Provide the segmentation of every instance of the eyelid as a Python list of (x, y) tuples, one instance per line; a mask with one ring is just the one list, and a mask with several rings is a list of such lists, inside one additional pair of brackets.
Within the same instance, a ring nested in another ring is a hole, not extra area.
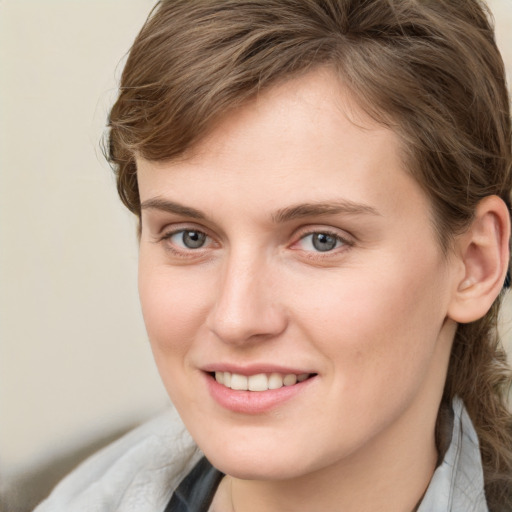
[(168, 223), (157, 229), (155, 233), (155, 237), (157, 240), (167, 238), (172, 235), (182, 231), (197, 231), (203, 233), (209, 237), (213, 239), (214, 237), (209, 229), (203, 225), (194, 222), (180, 221)]
[(205, 235), (209, 238), (212, 238), (205, 230), (188, 226), (183, 227), (175, 228), (164, 230), (158, 235), (158, 239), (161, 240), (168, 239), (175, 235), (179, 233), (188, 231), (191, 232), (196, 232), (201, 233)]

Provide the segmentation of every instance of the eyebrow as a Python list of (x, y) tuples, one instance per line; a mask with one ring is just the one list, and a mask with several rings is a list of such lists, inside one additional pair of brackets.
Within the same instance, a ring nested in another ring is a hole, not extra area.
[[(274, 223), (282, 223), (301, 218), (313, 216), (342, 214), (351, 215), (367, 215), (380, 216), (380, 213), (374, 208), (368, 205), (345, 200), (339, 200), (335, 201), (314, 203), (303, 203), (291, 206), (278, 210), (272, 214), (272, 219)], [(141, 210), (148, 209), (155, 209), (196, 219), (205, 220), (207, 216), (199, 210), (172, 201), (156, 197), (147, 200), (141, 203)]]
[(333, 215), (337, 214), (356, 215), (369, 215), (380, 216), (379, 212), (371, 206), (346, 200), (326, 202), (314, 203), (306, 203), (295, 205), (278, 210), (272, 217), (274, 222), (280, 223), (311, 216), (322, 215)]
[(185, 206), (175, 202), (160, 198), (156, 197), (147, 200), (141, 203), (141, 210), (148, 209), (155, 209), (164, 211), (170, 213), (172, 213), (189, 217), (196, 219), (204, 219), (206, 218), (205, 214), (198, 210), (190, 207)]

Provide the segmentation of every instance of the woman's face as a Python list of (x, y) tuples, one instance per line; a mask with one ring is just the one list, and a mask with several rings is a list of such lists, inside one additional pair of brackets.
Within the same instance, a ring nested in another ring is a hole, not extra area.
[(146, 326), (157, 366), (170, 396), (195, 440), (218, 469), (241, 478), (287, 478), (385, 453), (414, 439), (431, 440), (455, 325), (447, 316), (457, 274), (452, 258), (443, 256), (435, 237), (428, 199), (404, 168), (396, 135), (361, 115), (337, 80), (328, 71), (318, 71), (275, 87), (226, 117), (186, 158), (166, 163), (138, 160), (138, 176), (142, 207), (139, 289)]

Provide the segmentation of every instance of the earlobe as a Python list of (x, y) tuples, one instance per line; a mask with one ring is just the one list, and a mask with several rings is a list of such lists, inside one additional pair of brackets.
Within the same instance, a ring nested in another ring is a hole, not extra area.
[(496, 196), (488, 196), (478, 204), (474, 218), (468, 230), (463, 234), (459, 236), (456, 242), (456, 254), (463, 267), (463, 277), (457, 279), (448, 314), (450, 318), (460, 323), (467, 323), (477, 320), (485, 315), (500, 292), (507, 272), (509, 261), (510, 215), (507, 207), (503, 200)]

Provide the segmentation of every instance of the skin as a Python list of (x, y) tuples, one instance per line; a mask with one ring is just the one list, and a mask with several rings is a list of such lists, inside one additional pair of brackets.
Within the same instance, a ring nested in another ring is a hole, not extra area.
[[(434, 427), (456, 323), (449, 315), (465, 271), (460, 258), (443, 254), (435, 237), (429, 200), (414, 179), (404, 169), (397, 135), (365, 118), (336, 78), (325, 70), (319, 70), (274, 87), (220, 121), (208, 137), (179, 160), (162, 163), (138, 159), (138, 177), (142, 206), (139, 287), (144, 317), (155, 360), (167, 390), (191, 434), (213, 464), (226, 474), (212, 508), (218, 511), (412, 511), (422, 496), (435, 468)], [(237, 413), (220, 406), (212, 397), (207, 387), (204, 366), (221, 363), (243, 365), (279, 364), (317, 374), (310, 384), (289, 400), (262, 414)], [(312, 242), (312, 233), (326, 233), (339, 238), (332, 250), (318, 252)], [(206, 233), (204, 246), (195, 249), (185, 246), (183, 230)]]

